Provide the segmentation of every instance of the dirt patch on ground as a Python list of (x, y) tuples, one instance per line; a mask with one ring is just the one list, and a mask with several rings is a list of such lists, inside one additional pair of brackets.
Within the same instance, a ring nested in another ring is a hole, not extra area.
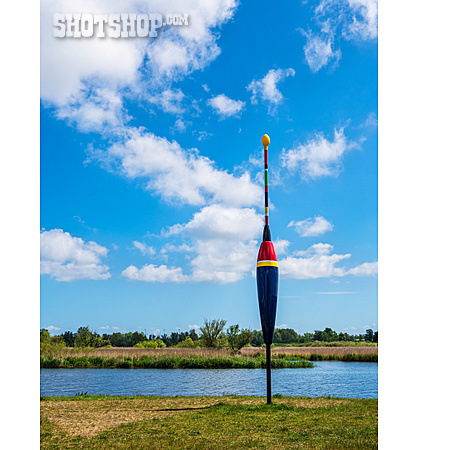
[[(122, 424), (144, 420), (160, 419), (171, 416), (193, 412), (219, 404), (234, 404), (252, 406), (265, 404), (265, 399), (245, 397), (240, 398), (226, 397), (185, 397), (181, 398), (175, 397), (149, 397), (134, 399), (109, 399), (105, 400), (93, 399), (58, 401), (47, 400), (41, 401), (41, 414), (68, 436), (76, 436), (91, 437), (108, 429)], [(274, 399), (273, 403), (308, 408), (330, 407), (349, 404), (348, 400), (338, 399), (282, 397), (284, 398)]]
[(171, 416), (193, 410), (192, 408), (207, 407), (214, 404), (214, 400), (206, 401), (185, 401), (182, 406), (179, 402), (174, 402), (163, 400), (158, 401), (143, 399), (126, 399), (124, 400), (102, 400), (70, 401), (41, 401), (41, 412), (45, 418), (56, 425), (67, 435), (78, 435), (86, 437), (92, 436), (112, 427), (131, 422)]

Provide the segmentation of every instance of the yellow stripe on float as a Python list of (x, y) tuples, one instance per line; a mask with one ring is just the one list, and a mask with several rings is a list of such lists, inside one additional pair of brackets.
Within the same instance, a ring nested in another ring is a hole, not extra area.
[(269, 208), (267, 206), (265, 209), (265, 215), (268, 215), (269, 212)]
[(274, 267), (278, 267), (278, 262), (276, 261), (261, 261), (257, 262), (257, 267), (270, 266)]

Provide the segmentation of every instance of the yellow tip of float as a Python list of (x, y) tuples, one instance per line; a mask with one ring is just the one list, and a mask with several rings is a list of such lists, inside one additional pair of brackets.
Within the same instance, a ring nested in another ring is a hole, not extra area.
[(267, 147), (270, 143), (270, 138), (266, 133), (262, 138), (262, 143), (264, 147)]

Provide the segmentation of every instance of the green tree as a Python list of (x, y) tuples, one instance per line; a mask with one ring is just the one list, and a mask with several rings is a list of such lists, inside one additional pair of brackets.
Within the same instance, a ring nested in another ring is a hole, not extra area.
[(284, 329), (276, 328), (274, 334), (274, 343), (292, 343), (299, 342), (300, 338), (298, 334), (293, 329), (287, 328), (282, 328)]
[(217, 348), (222, 346), (226, 337), (223, 333), (223, 330), (226, 324), (226, 320), (215, 320), (217, 319), (210, 320), (204, 319), (204, 326), (199, 328), (202, 334), (201, 338), (203, 346), (210, 348)]
[(48, 330), (44, 328), (43, 328), (41, 329), (40, 330), (40, 342), (43, 343), (50, 343), (51, 338), (50, 334)]
[(157, 344), (158, 349), (159, 348), (163, 348), (167, 346), (166, 345), (163, 340), (162, 340), (158, 338), (154, 340)]
[(337, 333), (333, 330), (328, 327), (323, 330), (324, 331), (315, 330), (314, 335), (314, 340), (320, 341), (331, 342), (338, 341), (339, 337)]
[(165, 332), (164, 334), (160, 336), (160, 338), (164, 343), (166, 346), (170, 346), (171, 344), (171, 342), (169, 337)]
[(50, 338), (50, 342), (53, 344), (63, 344), (64, 347), (66, 345), (65, 342), (65, 341), (62, 335), (57, 335)]
[(315, 334), (306, 332), (303, 336), (300, 336), (300, 342), (303, 343), (310, 343), (314, 341), (314, 335)]
[(90, 330), (88, 326), (84, 327), (80, 327), (77, 332), (74, 343), (74, 347), (93, 347), (97, 348), (112, 344), (109, 341), (104, 339), (97, 333)]
[(264, 343), (263, 334), (261, 330), (259, 331), (253, 331), (253, 334), (250, 342), (252, 346), (257, 347), (261, 347)]
[(338, 335), (335, 331), (330, 328), (326, 327), (324, 331), (325, 339), (327, 342), (331, 342), (338, 341)]
[(146, 341), (147, 339), (144, 333), (135, 331), (136, 332), (133, 332), (131, 337), (132, 339), (132, 344), (133, 346), (138, 343), (141, 342)]
[(102, 339), (104, 338), (97, 333), (95, 331), (92, 335), (90, 345), (92, 347), (98, 348), (108, 346), (108, 345), (111, 346), (111, 344), (109, 340)]
[(191, 329), (189, 333), (189, 337), (194, 341), (198, 341), (199, 339), (199, 337), (196, 332), (195, 329)]
[(251, 342), (253, 334), (252, 330), (246, 329), (240, 330), (238, 324), (234, 325), (231, 325), (228, 329), (226, 333), (229, 346), (234, 353), (238, 351), (243, 347)]
[(326, 339), (324, 334), (323, 331), (318, 330), (314, 330), (314, 340), (317, 341), (325, 341)]
[(90, 347), (92, 335), (92, 333), (87, 325), (86, 327), (79, 327), (76, 334), (74, 345), (74, 347)]
[(75, 346), (74, 345), (75, 339), (75, 335), (73, 332), (67, 331), (63, 334), (63, 338), (66, 344), (66, 346), (71, 347)]
[(365, 340), (373, 343), (374, 333), (372, 329), (367, 329), (365, 335)]

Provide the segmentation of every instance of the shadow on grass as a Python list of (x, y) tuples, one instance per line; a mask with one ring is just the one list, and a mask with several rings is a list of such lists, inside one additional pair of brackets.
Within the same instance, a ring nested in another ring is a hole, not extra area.
[(197, 410), (201, 410), (212, 409), (210, 408), (220, 405), (218, 404), (216, 405), (211, 405), (200, 407), (196, 407), (178, 408), (174, 408), (154, 409), (147, 409), (141, 410), (147, 412), (152, 412), (171, 411), (182, 411)]
[(232, 404), (220, 402), (215, 404), (197, 407), (175, 408), (151, 409), (144, 409), (141, 411), (150, 412), (182, 411), (199, 410), (203, 410), (226, 409), (236, 411), (240, 410), (247, 411), (275, 410), (286, 410), (305, 409), (302, 407), (296, 407), (291, 405), (270, 403), (272, 404), (251, 405), (241, 404)]

